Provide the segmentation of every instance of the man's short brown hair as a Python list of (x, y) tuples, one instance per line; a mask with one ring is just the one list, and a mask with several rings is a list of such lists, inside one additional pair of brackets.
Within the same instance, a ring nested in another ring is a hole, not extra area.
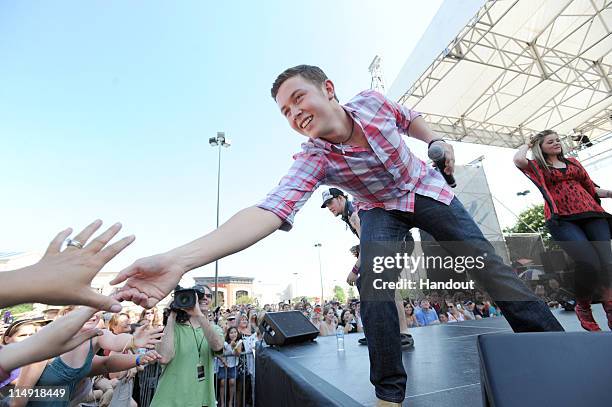
[[(305, 79), (318, 86), (322, 86), (328, 78), (322, 69), (316, 66), (306, 65), (299, 65), (288, 69), (287, 69), (280, 74), (273, 83), (271, 90), (271, 96), (275, 101), (280, 86), (287, 80), (295, 76), (300, 75)], [(335, 101), (339, 99), (334, 95)]]

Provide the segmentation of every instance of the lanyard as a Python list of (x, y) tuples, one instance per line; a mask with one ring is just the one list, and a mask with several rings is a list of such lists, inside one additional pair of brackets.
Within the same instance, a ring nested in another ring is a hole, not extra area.
[(198, 356), (199, 356), (198, 360), (202, 359), (201, 358), (201, 349), (204, 339), (204, 335), (203, 337), (199, 344), (198, 343), (196, 334), (195, 329), (191, 323), (191, 321), (189, 321), (189, 325), (191, 326), (193, 332), (194, 338), (198, 351)]

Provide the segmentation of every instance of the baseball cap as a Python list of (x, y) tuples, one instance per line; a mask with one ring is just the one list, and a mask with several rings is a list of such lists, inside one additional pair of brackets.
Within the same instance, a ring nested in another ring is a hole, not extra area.
[(344, 192), (338, 189), (339, 188), (332, 188), (334, 187), (327, 189), (322, 193), (322, 203), (321, 208), (325, 208), (329, 200), (339, 196), (345, 196)]

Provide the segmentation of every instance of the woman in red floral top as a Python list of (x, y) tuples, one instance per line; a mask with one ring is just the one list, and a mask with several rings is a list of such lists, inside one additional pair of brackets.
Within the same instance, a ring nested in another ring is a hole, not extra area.
[[(587, 172), (575, 158), (565, 158), (559, 136), (552, 130), (545, 130), (535, 135), (529, 143), (520, 147), (514, 157), (514, 163), (538, 188), (544, 197), (546, 225), (555, 241), (562, 247), (575, 262), (576, 313), (583, 329), (596, 332), (601, 330), (593, 318), (590, 303), (601, 295), (602, 303), (607, 315), (608, 325), (612, 330), (612, 291), (611, 286), (612, 262), (611, 237), (612, 215), (606, 213), (600, 205), (600, 198), (612, 198), (612, 191), (599, 188), (590, 178)], [(534, 159), (529, 161), (526, 156), (528, 150), (532, 151)]]

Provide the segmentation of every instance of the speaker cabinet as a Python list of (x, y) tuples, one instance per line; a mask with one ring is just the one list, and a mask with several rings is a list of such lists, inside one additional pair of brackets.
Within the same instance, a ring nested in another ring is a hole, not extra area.
[(303, 342), (314, 339), (319, 335), (319, 330), (299, 311), (290, 311), (286, 312), (268, 312), (259, 326), (260, 330), (264, 333), (264, 341), (269, 345), (275, 345), (279, 346)]

